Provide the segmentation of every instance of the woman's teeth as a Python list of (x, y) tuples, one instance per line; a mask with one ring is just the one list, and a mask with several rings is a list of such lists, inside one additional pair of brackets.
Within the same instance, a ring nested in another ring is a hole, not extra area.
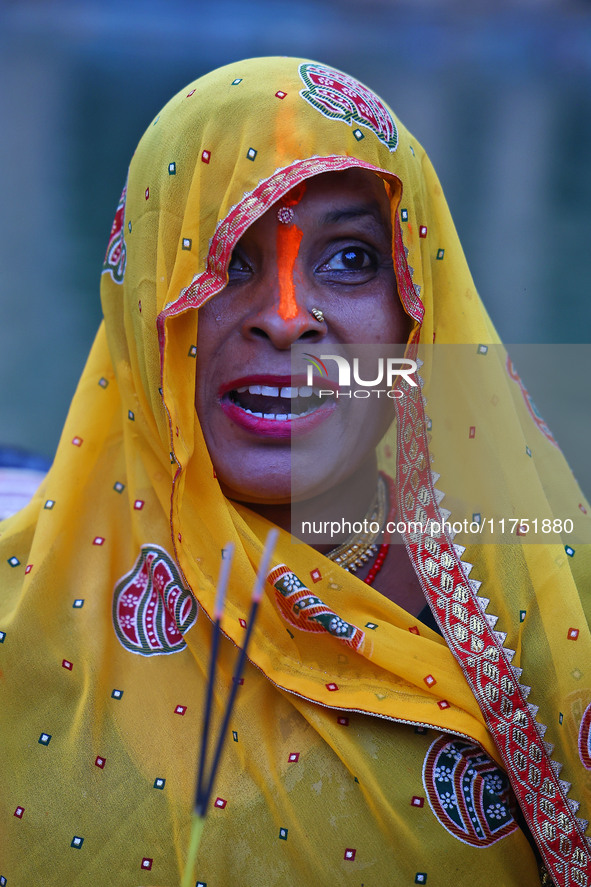
[(254, 395), (262, 395), (272, 397), (279, 397), (293, 399), (297, 397), (310, 397), (314, 391), (313, 387), (309, 386), (295, 387), (282, 387), (282, 388), (258, 385), (243, 386), (235, 390), (239, 393), (247, 392)]
[[(244, 409), (244, 411), (256, 417), (260, 417), (266, 419), (278, 420), (279, 421), (290, 420), (307, 414), (308, 413), (296, 414), (289, 413), (287, 414), (276, 414), (268, 413), (254, 412), (248, 409)], [(312, 412), (311, 410), (307, 412)]]
[[(316, 389), (311, 386), (270, 386), (258, 384), (240, 387), (229, 393), (232, 401), (247, 413), (255, 417), (269, 420), (284, 421), (300, 418), (314, 412), (321, 404), (320, 389)], [(308, 399), (305, 403), (299, 399)]]

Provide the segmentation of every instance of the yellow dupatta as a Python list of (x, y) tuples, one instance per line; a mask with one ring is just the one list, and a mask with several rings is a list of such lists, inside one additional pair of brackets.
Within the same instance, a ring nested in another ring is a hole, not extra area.
[[(221, 494), (193, 407), (198, 307), (224, 287), (231, 251), (245, 229), (297, 183), (313, 175), (357, 166), (382, 174), (391, 195), (395, 267), (400, 298), (415, 323), (415, 342), (495, 346), (498, 340), (473, 285), (441, 188), (424, 151), (376, 96), (344, 75), (311, 62), (280, 58), (239, 62), (201, 78), (176, 95), (149, 126), (133, 158), (109, 241), (101, 289), (105, 317), (76, 392), (52, 470), (31, 505), (1, 526), (0, 656), (2, 707), (0, 882), (91, 885), (107, 875), (117, 885), (177, 884), (186, 853), (215, 587), (221, 547), (233, 540), (237, 554), (222, 626), (226, 637), (215, 704), (221, 711), (230, 679), (234, 646), (241, 643), (251, 587), (267, 522)], [(536, 883), (538, 866), (513, 809), (506, 773), (555, 884), (591, 884), (591, 864), (581, 821), (589, 812), (589, 632), (581, 604), (587, 548), (570, 555), (560, 546), (458, 546), (443, 532), (438, 539), (409, 535), (407, 548), (445, 639), (310, 548), (280, 538), (200, 852), (196, 876), (200, 884), (273, 884)], [(455, 432), (450, 436), (426, 357), (424, 389), (398, 409), (398, 444), (389, 460), (403, 517), (442, 517), (441, 492), (458, 501), (472, 495), (463, 467), (469, 460), (508, 513), (519, 514), (525, 500), (554, 515), (588, 510), (560, 452), (533, 420), (520, 388), (491, 346), (494, 407), (477, 396), (469, 378), (457, 392)], [(278, 604), (308, 588), (347, 629), (344, 637), (303, 618), (296, 628)]]

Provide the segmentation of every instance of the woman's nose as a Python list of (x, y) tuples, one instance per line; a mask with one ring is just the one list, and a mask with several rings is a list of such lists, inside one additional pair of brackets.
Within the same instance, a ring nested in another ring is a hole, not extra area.
[(247, 338), (260, 338), (267, 339), (279, 350), (286, 350), (299, 341), (318, 342), (326, 335), (326, 328), (324, 321), (320, 322), (311, 314), (312, 305), (308, 306), (305, 292), (297, 292), (289, 310), (285, 311), (285, 306), (282, 302), (278, 286), (271, 286), (259, 310), (252, 313), (244, 320), (243, 333)]
[(311, 295), (306, 281), (297, 269), (298, 255), (303, 232), (294, 224), (286, 226), (279, 224), (276, 229), (276, 255), (269, 271), (259, 283), (260, 290), (261, 308), (248, 318), (246, 333), (251, 336), (263, 336), (271, 341), (276, 349), (285, 350), (299, 340), (319, 341), (326, 334), (326, 327), (323, 320), (319, 321), (311, 311), (318, 306), (310, 304)]

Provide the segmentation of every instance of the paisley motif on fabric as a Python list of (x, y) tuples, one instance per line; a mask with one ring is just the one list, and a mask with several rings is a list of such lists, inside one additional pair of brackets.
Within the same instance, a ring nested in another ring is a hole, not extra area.
[(425, 759), (423, 770), (423, 780), (431, 808), (441, 825), (457, 839), (472, 846), (483, 848), (491, 845), (516, 830), (518, 826), (511, 813), (509, 801), (510, 795), (509, 782), (505, 773), (477, 746), (460, 739), (441, 736), (431, 746)]
[(507, 372), (512, 380), (516, 382), (519, 386), (528, 410), (537, 427), (552, 445), (559, 449), (559, 445), (553, 436), (548, 426), (543, 419), (529, 394), (509, 357), (507, 355), (506, 366)]
[(591, 770), (591, 703), (586, 709), (582, 718), (579, 731), (578, 745), (581, 762), (586, 769)]
[(318, 597), (309, 590), (304, 584), (286, 565), (282, 564), (274, 568), (268, 575), (267, 579), (276, 588), (276, 601), (280, 612), (287, 622), (300, 630), (312, 632), (326, 632), (341, 640), (356, 651), (364, 640), (364, 633), (353, 625), (343, 620)]
[(116, 634), (121, 644), (131, 652), (146, 656), (170, 654), (184, 649), (186, 645), (182, 635), (195, 623), (197, 612), (197, 603), (189, 591), (183, 587), (177, 568), (168, 553), (157, 545), (146, 544), (141, 547), (140, 554), (132, 570), (120, 579), (115, 587), (113, 603), (113, 621)]
[(126, 265), (126, 247), (123, 230), (125, 210), (127, 183), (122, 192), (112, 225), (108, 244), (103, 266), (102, 273), (110, 273), (114, 282), (122, 285), (124, 277)]
[[(392, 116), (386, 107), (374, 93), (354, 79), (343, 73), (319, 64), (304, 63), (299, 66), (300, 77), (307, 88), (299, 93), (306, 101), (328, 118), (343, 121), (350, 126), (354, 123), (372, 130), (381, 142), (387, 146), (390, 152), (394, 152), (398, 144), (398, 131)], [(358, 140), (364, 138), (360, 130), (358, 135), (353, 133)]]

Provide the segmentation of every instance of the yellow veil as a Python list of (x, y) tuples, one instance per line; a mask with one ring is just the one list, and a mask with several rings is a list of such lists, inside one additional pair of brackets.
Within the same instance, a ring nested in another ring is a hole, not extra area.
[[(226, 609), (216, 717), (228, 692), (234, 651), (242, 642), (249, 597), (268, 524), (261, 517), (223, 497), (194, 410), (198, 307), (224, 287), (231, 251), (245, 229), (296, 184), (319, 173), (362, 166), (383, 176), (391, 198), (395, 265), (400, 299), (415, 323), (414, 344), (471, 345), (489, 365), (486, 397), (470, 377), (458, 381), (451, 424), (426, 354), (423, 388), (405, 398), (397, 414), (398, 444), (384, 459), (397, 479), (399, 513), (406, 519), (443, 519), (455, 503), (473, 499), (470, 477), (475, 475), (509, 518), (531, 513), (589, 520), (588, 509), (556, 444), (534, 418), (519, 382), (509, 373), (496, 335), (475, 290), (439, 183), (424, 150), (374, 94), (349, 77), (317, 63), (284, 58), (246, 60), (215, 71), (180, 91), (151, 123), (136, 150), (111, 231), (101, 285), (104, 319), (72, 403), (53, 466), (31, 505), (0, 526), (0, 674), (2, 749), (0, 760), (0, 884), (178, 884), (187, 847), (215, 587), (222, 547), (231, 540), (237, 547)], [(516, 796), (530, 832), (557, 885), (591, 885), (591, 863), (584, 831), (591, 804), (591, 667), (588, 625), (581, 605), (588, 547), (558, 545), (479, 545), (444, 532), (436, 537), (409, 533), (407, 548), (443, 637), (317, 552), (280, 535), (199, 856), (198, 885), (537, 883), (537, 864), (511, 799)], [(286, 618), (291, 599), (303, 591), (317, 598), (329, 619)]]

